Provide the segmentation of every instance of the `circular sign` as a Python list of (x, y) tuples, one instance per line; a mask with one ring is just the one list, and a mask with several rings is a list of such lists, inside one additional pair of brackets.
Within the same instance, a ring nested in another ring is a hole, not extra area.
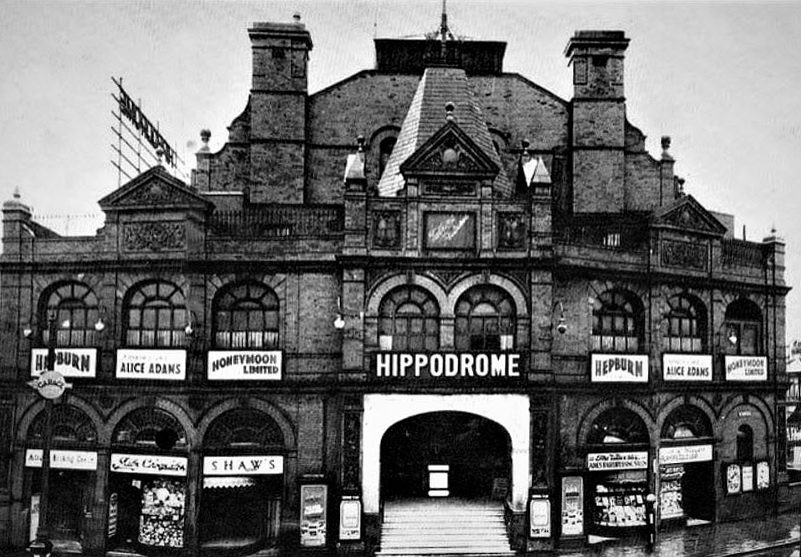
[(46, 399), (55, 399), (61, 396), (64, 392), (67, 386), (64, 376), (59, 371), (44, 371), (35, 381), (35, 388), (42, 397)]

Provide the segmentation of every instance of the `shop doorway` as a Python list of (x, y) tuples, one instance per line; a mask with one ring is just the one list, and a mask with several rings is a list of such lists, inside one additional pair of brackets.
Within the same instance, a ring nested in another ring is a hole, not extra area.
[(464, 412), (445, 411), (428, 413), (411, 417), (397, 423), (388, 429), (381, 442), (381, 492), (385, 500), (427, 497), (451, 497), (465, 499), (506, 499), (511, 481), (511, 440), (505, 429), (497, 423), (481, 416)]

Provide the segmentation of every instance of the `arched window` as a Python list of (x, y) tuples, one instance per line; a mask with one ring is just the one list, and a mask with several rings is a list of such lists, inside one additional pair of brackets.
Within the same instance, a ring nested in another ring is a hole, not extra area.
[(760, 344), (762, 316), (758, 306), (754, 302), (744, 299), (738, 299), (730, 304), (727, 308), (725, 316), (725, 325), (724, 329), (726, 337), (725, 345), (727, 346), (726, 351), (731, 354), (744, 355), (753, 355), (761, 353)]
[(671, 412), (665, 421), (661, 434), (661, 439), (682, 439), (712, 437), (712, 429), (711, 424), (706, 414), (697, 407), (689, 405), (682, 405)]
[(175, 417), (169, 413), (161, 409), (153, 407), (144, 407), (133, 411), (126, 415), (115, 428), (112, 438), (112, 444), (121, 445), (159, 448), (163, 450), (186, 447), (186, 435), (183, 428)]
[(668, 327), (666, 341), (668, 351), (677, 352), (704, 352), (706, 345), (706, 317), (704, 307), (698, 301), (683, 295), (672, 297), (668, 302), (669, 311), (666, 317)]
[[(92, 444), (97, 442), (97, 433), (93, 423), (83, 410), (68, 404), (59, 404), (52, 407), (52, 441), (57, 445), (62, 443), (67, 444)], [(27, 439), (28, 443), (38, 444), (42, 443), (45, 437), (46, 421), (46, 413), (43, 411), (38, 414), (32, 423)]]
[(279, 347), (279, 301), (273, 290), (262, 284), (255, 282), (247, 282), (230, 286), (219, 293), (214, 300), (214, 343), (217, 348), (263, 348), (274, 349)]
[(391, 136), (383, 139), (379, 145), (379, 177), (382, 175), (396, 143), (398, 138)]
[(176, 285), (162, 281), (151, 281), (135, 286), (130, 293), (124, 306), (124, 322), (126, 342), (128, 346), (163, 347), (184, 345), (186, 338), (185, 328), (189, 324), (186, 311), (183, 293)]
[(467, 290), (457, 301), (455, 309), (455, 347), (457, 351), (478, 350), (511, 350), (514, 346), (515, 316), (516, 312), (513, 300), (509, 294), (497, 287), (482, 285)]
[(593, 422), (588, 435), (587, 443), (591, 445), (614, 444), (634, 444), (649, 443), (649, 437), (646, 425), (636, 413), (626, 408), (610, 408), (599, 415)]
[(267, 449), (274, 450), (283, 448), (284, 443), (283, 435), (277, 423), (267, 414), (251, 408), (241, 408), (227, 411), (212, 422), (204, 438), (204, 448), (212, 450), (218, 450)]
[(92, 346), (96, 344), (98, 334), (95, 327), (99, 317), (98, 302), (92, 290), (84, 284), (79, 282), (67, 282), (55, 286), (48, 290), (42, 298), (39, 309), (39, 319), (41, 335), (41, 341), (44, 346), (49, 344), (49, 332), (47, 324), (50, 318), (54, 318), (57, 325), (56, 346)]
[(605, 292), (596, 298), (593, 305), (592, 350), (598, 351), (625, 352), (638, 352), (642, 344), (643, 332), (643, 313), (640, 301), (631, 293), (613, 290)]
[(379, 308), (379, 345), (382, 350), (405, 351), (436, 351), (439, 347), (439, 307), (432, 295), (420, 287), (412, 286), (403, 286), (393, 290), (383, 298)]
[(736, 449), (737, 453), (737, 460), (741, 462), (748, 462), (753, 461), (753, 430), (750, 426), (743, 424), (738, 428)]

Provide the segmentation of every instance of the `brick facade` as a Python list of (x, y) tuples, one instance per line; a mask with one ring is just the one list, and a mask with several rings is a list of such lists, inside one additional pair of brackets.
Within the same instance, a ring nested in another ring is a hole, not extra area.
[[(371, 554), (380, 542), (376, 464), (363, 456), (381, 453), (381, 435), (408, 418), (365, 432), (364, 401), (403, 396), (430, 414), (453, 411), (452, 394), (474, 402), (481, 420), (528, 424), (527, 454), (518, 454), (511, 439), (506, 499), (510, 541), (517, 551), (551, 549), (597, 532), (632, 533), (639, 523), (611, 525), (597, 503), (620, 475), (640, 486), (628, 498), (661, 488), (658, 463), (662, 449), (712, 446), (712, 457), (687, 468), (688, 478), (709, 478), (711, 510), (686, 508), (688, 516), (714, 521), (744, 518), (787, 502), (787, 485), (776, 408), (784, 393), (784, 242), (773, 236), (760, 243), (733, 241), (729, 225), (679, 190), (667, 138), (659, 160), (644, 151), (644, 134), (625, 119), (623, 60), (628, 41), (622, 32), (577, 32), (568, 45), (575, 86), (573, 100), (561, 99), (524, 78), (502, 71), (502, 42), (429, 50), (412, 41), (394, 57), (312, 95), (306, 89), (306, 62), (312, 39), (301, 23), (253, 25), (253, 85), (247, 107), (230, 125), (228, 142), (217, 154), (201, 149), (190, 185), (156, 166), (99, 201), (107, 220), (94, 237), (61, 237), (39, 225), (19, 197), (3, 205), (3, 251), (0, 278), (0, 424), (7, 428), (0, 440), (0, 547), (25, 545), (39, 475), (26, 459), (43, 441), (32, 433), (45, 405), (24, 383), (30, 379), (34, 350), (47, 352), (50, 331), (60, 335), (57, 350), (90, 349), (97, 362), (54, 407), (86, 426), (56, 436), (52, 450), (97, 453), (93, 473), (75, 473), (85, 505), (79, 525), (65, 523), (63, 536), (80, 537), (85, 554), (149, 550), (151, 540), (130, 543), (107, 530), (116, 512), (121, 530), (131, 521), (110, 499), (125, 498), (117, 486), (162, 485), (141, 469), (130, 478), (112, 466), (121, 453), (186, 461), (186, 472), (167, 486), (182, 492), (182, 555), (210, 554), (214, 545), (205, 507), (225, 480), (203, 471), (204, 457), (280, 458), (281, 475), (236, 479), (277, 502), (259, 535), (239, 550), (275, 547), (294, 552), (317, 523), (301, 515), (303, 485), (328, 486), (326, 548)], [(236, 358), (248, 353), (280, 354), (279, 376), (211, 378), (210, 353)], [(183, 379), (123, 378), (119, 367), (131, 349), (149, 366), (160, 348), (183, 362)], [(376, 372), (379, 355), (408, 354), (411, 363), (471, 354), (470, 366), (385, 377)], [(361, 537), (352, 541), (338, 539), (339, 501), (351, 495), (365, 503)], [(531, 493), (548, 498), (552, 509), (550, 537), (528, 538), (526, 506)], [(584, 486), (579, 531), (563, 520), (563, 481), (579, 478)], [(665, 353), (697, 357), (704, 380), (671, 380), (666, 376)], [(143, 408), (143, 431), (181, 430), (174, 444), (131, 439), (126, 419)], [(391, 195), (379, 194), (381, 144), (401, 137), (383, 172), (402, 187)], [(519, 368), (503, 377), (484, 377), (478, 360), (519, 356)], [(253, 424), (229, 424), (229, 445), (212, 445), (208, 432), (234, 414), (260, 416)], [(601, 472), (589, 463), (624, 451), (646, 460)], [(484, 411), (486, 400), (518, 400), (523, 395), (530, 409), (510, 418), (502, 407)], [(732, 464), (753, 488), (733, 490), (726, 480)], [(751, 358), (731, 361), (731, 374), (752, 365), (754, 376), (726, 375), (726, 355)], [(268, 443), (253, 432), (263, 426), (281, 433)], [(592, 368), (593, 356), (608, 359), (607, 368)], [(69, 329), (51, 319), (71, 315)]]

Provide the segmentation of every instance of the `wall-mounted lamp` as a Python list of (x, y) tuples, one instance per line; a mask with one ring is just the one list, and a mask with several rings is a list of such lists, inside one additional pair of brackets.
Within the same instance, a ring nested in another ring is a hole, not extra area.
[(337, 314), (334, 320), (333, 325), (335, 329), (340, 330), (344, 328), (345, 324), (341, 304), (341, 297), (337, 297)]
[(193, 311), (188, 311), (187, 316), (187, 323), (184, 329), (186, 335), (189, 336), (193, 335), (194, 331), (194, 327), (193, 325), (195, 321), (195, 315)]
[(736, 329), (733, 327), (729, 327), (727, 331), (727, 339), (731, 345), (736, 346), (737, 342), (738, 342), (738, 338)]
[(561, 334), (563, 334), (567, 331), (567, 327), (564, 309), (563, 305), (561, 301), (558, 301), (554, 303), (552, 310), (552, 314), (558, 305), (560, 312), (558, 322), (556, 326), (556, 330)]
[(31, 337), (33, 333), (33, 329), (29, 324), (22, 329), (22, 333), (25, 338), (27, 339)]

